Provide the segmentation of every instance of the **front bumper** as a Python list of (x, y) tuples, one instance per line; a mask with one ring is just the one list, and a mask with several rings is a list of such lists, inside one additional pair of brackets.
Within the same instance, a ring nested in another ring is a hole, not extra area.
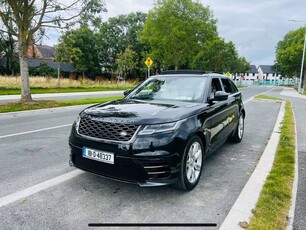
[[(166, 138), (156, 137), (156, 140), (150, 136), (150, 141), (142, 139), (139, 139), (127, 146), (122, 146), (117, 143), (108, 143), (98, 142), (86, 139), (80, 136), (72, 129), (69, 141), (71, 151), (70, 160), (71, 165), (83, 170), (108, 178), (125, 182), (137, 184), (141, 186), (159, 186), (172, 184), (176, 182), (178, 178), (181, 159), (181, 154), (180, 152), (183, 142), (176, 138)], [(114, 164), (109, 164), (82, 157), (82, 148), (84, 147), (91, 148), (103, 151), (111, 152), (115, 154)], [(162, 139), (163, 146), (159, 146), (152, 149), (152, 143), (157, 143), (157, 139), (160, 144)]]

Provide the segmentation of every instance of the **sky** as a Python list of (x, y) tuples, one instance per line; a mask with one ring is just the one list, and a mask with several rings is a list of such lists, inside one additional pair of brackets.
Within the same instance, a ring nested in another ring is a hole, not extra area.
[[(209, 6), (213, 13), (214, 18), (218, 20), (217, 26), (219, 35), (227, 41), (231, 41), (235, 44), (240, 56), (244, 56), (251, 64), (257, 65), (265, 65), (274, 64), (276, 47), (278, 42), (282, 40), (289, 31), (297, 29), (306, 23), (306, 0), (217, 0), (199, 0), (205, 6)], [(147, 12), (154, 7), (154, 0), (105, 0), (106, 7), (108, 12), (104, 14), (103, 19), (105, 22), (108, 18), (122, 14), (126, 14), (138, 11)], [(48, 39), (44, 39), (44, 43), (49, 44), (55, 44), (58, 36), (57, 32), (51, 32)], [(305, 23), (290, 22), (290, 19), (305, 21)]]

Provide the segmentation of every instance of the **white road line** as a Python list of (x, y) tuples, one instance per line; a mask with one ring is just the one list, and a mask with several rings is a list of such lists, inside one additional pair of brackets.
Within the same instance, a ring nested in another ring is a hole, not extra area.
[(4, 206), (24, 198), (54, 186), (71, 179), (84, 173), (84, 172), (79, 170), (75, 170), (70, 172), (54, 178), (28, 188), (14, 193), (1, 198), (0, 199), (0, 208)]
[(268, 92), (274, 90), (274, 88), (270, 89), (264, 92), (262, 92), (250, 98), (245, 101), (242, 102), (245, 104), (246, 104), (251, 101), (257, 96), (261, 94), (267, 93)]
[(72, 123), (68, 124), (57, 126), (46, 128), (34, 130), (23, 132), (11, 134), (6, 135), (2, 136), (0, 136), (0, 139), (3, 139), (4, 138), (16, 136), (28, 134), (38, 132), (49, 130), (65, 127), (72, 126)]

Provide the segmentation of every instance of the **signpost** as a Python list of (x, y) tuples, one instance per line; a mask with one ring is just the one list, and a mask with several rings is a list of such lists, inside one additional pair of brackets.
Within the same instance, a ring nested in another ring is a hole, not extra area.
[(148, 70), (148, 79), (150, 76), (150, 67), (152, 66), (153, 62), (153, 61), (149, 56), (145, 62), (146, 66), (147, 64)]

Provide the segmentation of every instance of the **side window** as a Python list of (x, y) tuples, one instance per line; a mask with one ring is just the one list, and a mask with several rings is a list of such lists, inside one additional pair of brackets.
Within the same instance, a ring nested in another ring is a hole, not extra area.
[(237, 88), (233, 87), (233, 86), (229, 80), (224, 78), (221, 79), (225, 92), (228, 93), (232, 94), (238, 91), (235, 89)]
[(221, 83), (220, 82), (219, 78), (212, 78), (211, 87), (210, 98), (214, 98), (215, 92), (218, 91), (222, 91)]

